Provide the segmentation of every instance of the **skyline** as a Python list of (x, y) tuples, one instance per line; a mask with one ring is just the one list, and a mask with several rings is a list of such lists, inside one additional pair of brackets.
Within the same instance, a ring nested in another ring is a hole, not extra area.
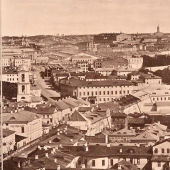
[(2, 32), (2, 36), (18, 36), (25, 35), (29, 36), (34, 35), (44, 35), (69, 34), (87, 34), (110, 33), (114, 32), (135, 33), (152, 33), (156, 32), (156, 28), (159, 24), (160, 28), (160, 31), (166, 33), (170, 32), (170, 20), (169, 22), (170, 14), (170, 9), (169, 11), (170, 1), (168, 0), (164, 0), (163, 2), (160, 0), (146, 0), (142, 1), (136, 0), (87, 0), (35, 0), (37, 1), (31, 0), (24, 1), (22, 0), (2, 0), (1, 7), (1, 12), (2, 18), (1, 22)]

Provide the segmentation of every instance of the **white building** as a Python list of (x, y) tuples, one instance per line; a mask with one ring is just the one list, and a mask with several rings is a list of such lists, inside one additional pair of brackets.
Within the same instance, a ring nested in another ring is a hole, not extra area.
[(25, 144), (26, 144), (32, 141), (41, 137), (42, 135), (42, 120), (41, 116), (38, 115), (34, 113), (23, 110), (16, 110), (16, 112), (14, 113), (4, 113), (2, 116), (3, 119), (2, 126), (4, 129), (8, 129), (16, 132), (17, 135), (25, 137)]
[(168, 168), (170, 164), (170, 138), (168, 139), (166, 139), (162, 141), (158, 142), (153, 146), (152, 151), (153, 149), (152, 165), (152, 170), (157, 170), (168, 169)]
[(143, 64), (143, 58), (141, 57), (135, 56), (131, 56), (133, 57), (127, 58), (128, 62), (128, 68), (134, 69), (138, 70), (138, 69), (142, 68)]

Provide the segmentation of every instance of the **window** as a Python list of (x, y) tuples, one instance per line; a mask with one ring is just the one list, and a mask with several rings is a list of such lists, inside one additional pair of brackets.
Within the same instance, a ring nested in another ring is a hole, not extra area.
[(137, 163), (139, 166), (140, 163), (140, 159), (137, 159)]
[(170, 153), (170, 149), (167, 149), (167, 153)]
[(25, 91), (25, 87), (26, 86), (22, 85), (22, 93), (26, 92)]
[(103, 95), (105, 95), (105, 91), (103, 91)]
[(158, 162), (158, 167), (161, 167), (161, 162)]
[(162, 148), (162, 153), (164, 153), (164, 148)]
[(109, 91), (107, 93), (109, 96)]
[(95, 167), (95, 160), (92, 160), (92, 166)]
[(95, 95), (97, 95), (97, 91), (96, 90)]
[(24, 127), (21, 127), (21, 133), (24, 133)]
[(87, 92), (87, 95), (89, 95), (89, 92)]
[(110, 160), (110, 165), (113, 166), (113, 159)]
[(121, 90), (120, 93), (121, 94), (122, 94)]
[(21, 78), (22, 82), (25, 82), (25, 75), (23, 74), (22, 73)]
[(117, 94), (117, 91), (115, 91), (115, 94)]
[(102, 160), (102, 166), (105, 166), (105, 160)]
[(81, 92), (79, 92), (79, 96), (81, 96)]
[(155, 99), (156, 98), (153, 98), (153, 102)]
[(99, 95), (101, 95), (101, 91), (99, 91)]
[(158, 153), (158, 148), (155, 148), (154, 153)]
[(112, 96), (113, 95), (113, 91), (111, 91)]

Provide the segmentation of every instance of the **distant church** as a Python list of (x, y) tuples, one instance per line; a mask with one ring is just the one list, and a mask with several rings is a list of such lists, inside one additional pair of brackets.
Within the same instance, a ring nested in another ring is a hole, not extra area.
[(29, 42), (26, 36), (24, 36), (26, 37), (22, 36), (21, 43), (22, 46), (24, 46), (28, 47), (29, 46)]
[(162, 32), (160, 32), (160, 28), (158, 24), (157, 28), (157, 32), (154, 33), (154, 35), (158, 38), (159, 38), (163, 37), (164, 33)]

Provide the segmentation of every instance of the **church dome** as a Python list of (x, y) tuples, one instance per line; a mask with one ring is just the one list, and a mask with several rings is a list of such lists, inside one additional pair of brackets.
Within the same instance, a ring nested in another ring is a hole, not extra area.
[(23, 64), (19, 66), (18, 71), (29, 71), (29, 68), (25, 65)]

